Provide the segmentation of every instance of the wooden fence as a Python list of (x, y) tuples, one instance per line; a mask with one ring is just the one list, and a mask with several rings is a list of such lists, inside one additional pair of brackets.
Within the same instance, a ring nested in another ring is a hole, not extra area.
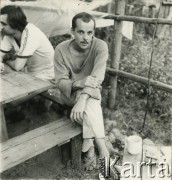
[[(122, 36), (122, 21), (128, 21), (144, 23), (155, 24), (157, 21), (157, 24), (166, 26), (168, 25), (172, 25), (172, 19), (170, 18), (166, 19), (162, 18), (158, 18), (158, 22), (156, 18), (147, 18), (143, 17), (127, 16), (124, 15), (125, 11), (125, 0), (116, 0), (115, 5), (115, 14), (107, 17), (106, 18), (115, 20), (114, 23), (115, 35), (113, 40), (112, 43), (113, 48), (112, 53), (112, 58), (110, 68), (107, 68), (107, 73), (109, 73), (113, 76), (110, 77), (110, 85), (111, 87), (109, 97), (109, 108), (112, 109), (114, 108), (115, 104), (117, 88), (117, 82), (118, 76), (121, 76), (138, 82), (143, 83), (148, 85), (148, 78), (141, 77), (133, 74), (132, 73), (128, 73), (124, 71), (120, 71), (119, 68), (120, 58), (121, 54)], [(166, 91), (172, 93), (172, 86), (157, 81), (151, 80), (150, 81), (150, 85)], [(166, 3), (165, 5), (171, 5), (171, 3), (169, 4)]]
[[(160, 16), (162, 18), (168, 19), (172, 19), (172, 0), (171, 2), (169, 1), (163, 1), (160, 13), (159, 17)], [(172, 26), (164, 25), (158, 25), (157, 32), (157, 36), (160, 38), (167, 37), (168, 35), (168, 37), (172, 36)]]

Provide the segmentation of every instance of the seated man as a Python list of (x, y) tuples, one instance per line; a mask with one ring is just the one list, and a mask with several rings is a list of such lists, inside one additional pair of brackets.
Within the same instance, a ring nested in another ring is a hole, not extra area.
[[(9, 5), (1, 8), (1, 20), (0, 18), (2, 28), (1, 31), (3, 36), (0, 47), (0, 74), (5, 70), (3, 62), (10, 66), (14, 70), (18, 71), (22, 70), (25, 72), (30, 74), (43, 80), (49, 80), (54, 79), (54, 67), (53, 62), (54, 54), (54, 50), (50, 42), (43, 32), (38, 28), (34, 25), (28, 22), (26, 17), (24, 13), (21, 8), (13, 5)], [(11, 102), (12, 107), (10, 109), (14, 106), (14, 111), (16, 110), (16, 105), (20, 104), (33, 97), (35, 95), (28, 95), (28, 96), (19, 100)], [(44, 108), (49, 109), (52, 103), (48, 100), (44, 100)], [(17, 106), (18, 110), (18, 114), (21, 114), (21, 107)]]
[(108, 57), (108, 49), (107, 44), (103, 41), (94, 37), (95, 25), (95, 19), (89, 14), (84, 12), (78, 14), (73, 18), (72, 23), (72, 27), (71, 32), (75, 39), (65, 41), (58, 45), (55, 50), (54, 62), (55, 68), (55, 78), (58, 88), (54, 92), (52, 91), (49, 93), (55, 96), (61, 104), (69, 106), (72, 109), (70, 115), (71, 120), (77, 122), (83, 126), (83, 136), (84, 140), (83, 145), (83, 152), (93, 150), (93, 139), (95, 139), (99, 152), (99, 157), (109, 159), (109, 153), (106, 147), (105, 143), (105, 139), (104, 125), (101, 106), (101, 100), (100, 87), (105, 75), (106, 64)]
[[(13, 69), (17, 71), (24, 69), (24, 71), (29, 73), (41, 79), (45, 80), (49, 80), (54, 78), (54, 69), (53, 64), (54, 50), (51, 44), (48, 39), (42, 31), (32, 24), (27, 22), (27, 19), (21, 8), (16, 6), (9, 5), (1, 8), (1, 25), (3, 26), (2, 33), (4, 36), (2, 40), (0, 50), (1, 50), (0, 57), (1, 66), (0, 71), (3, 72), (4, 68), (2, 63), (4, 59), (5, 63), (9, 65)], [(8, 54), (8, 58), (4, 58)], [(12, 53), (12, 51), (15, 52), (16, 53)]]

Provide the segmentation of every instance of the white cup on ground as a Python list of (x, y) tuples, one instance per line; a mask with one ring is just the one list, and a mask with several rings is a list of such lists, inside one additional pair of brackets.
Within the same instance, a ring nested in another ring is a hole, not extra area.
[(130, 154), (135, 155), (136, 155), (142, 152), (142, 138), (140, 136), (136, 135), (131, 135), (133, 136), (129, 136), (126, 140), (127, 146), (127, 150)]

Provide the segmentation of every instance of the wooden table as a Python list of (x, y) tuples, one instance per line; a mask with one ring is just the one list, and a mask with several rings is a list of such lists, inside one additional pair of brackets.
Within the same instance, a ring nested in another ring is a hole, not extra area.
[[(172, 176), (168, 176), (164, 175), (164, 177), (159, 177), (158, 172), (159, 172), (158, 170), (162, 169), (162, 166), (160, 166), (160, 162), (164, 162), (164, 160), (157, 163), (157, 165), (152, 166), (152, 172), (150, 173), (148, 172), (150, 168), (149, 166), (144, 164), (143, 166), (140, 166), (140, 163), (144, 163), (145, 162), (145, 158), (146, 150), (149, 148), (154, 148), (160, 150), (165, 158), (166, 158), (165, 162), (167, 162), (166, 170), (167, 169), (169, 169), (168, 175), (172, 173), (171, 164), (172, 166), (172, 147), (170, 146), (154, 145), (156, 144), (151, 145), (145, 144), (143, 140), (142, 147), (142, 151), (140, 154), (136, 155), (132, 155), (127, 151), (127, 147), (125, 146), (124, 152), (123, 163), (122, 171), (124, 172), (124, 168), (126, 170), (125, 173), (121, 174), (121, 180), (170, 180)], [(151, 178), (151, 175), (154, 175), (154, 177), (152, 176)], [(159, 174), (162, 175), (162, 173)], [(127, 169), (128, 167), (128, 171)], [(135, 177), (134, 175), (135, 173)]]
[[(0, 76), (0, 87), (1, 85), (0, 94), (0, 109), (1, 117), (0, 122), (1, 122), (0, 150), (0, 173), (13, 167), (23, 162), (44, 152), (53, 147), (57, 146), (62, 146), (62, 159), (66, 162), (70, 160), (72, 162), (72, 166), (76, 168), (81, 167), (81, 156), (82, 140), (81, 136), (82, 130), (81, 126), (71, 121), (69, 118), (65, 117), (56, 120), (48, 124), (44, 125), (18, 136), (8, 139), (8, 135), (6, 125), (3, 106), (7, 103), (20, 100), (23, 98), (33, 96), (41, 93), (55, 86), (55, 85), (47, 81), (42, 80), (25, 73), (21, 72), (16, 72), (12, 70), (7, 66), (4, 74)], [(69, 152), (69, 148), (71, 148), (70, 154)], [(70, 142), (70, 145), (65, 143)], [(68, 157), (65, 156), (69, 153)]]
[(3, 106), (5, 104), (13, 101), (18, 100), (21, 98), (27, 97), (28, 95), (35, 94), (35, 95), (43, 92), (54, 86), (53, 84), (47, 81), (44, 81), (40, 79), (25, 73), (21, 72), (16, 72), (8, 68), (8, 70), (0, 76), (0, 88), (1, 86), (0, 93), (0, 123), (1, 121), (0, 128), (0, 133), (1, 131), (0, 138), (0, 142), (6, 141), (8, 139), (8, 135), (6, 125)]

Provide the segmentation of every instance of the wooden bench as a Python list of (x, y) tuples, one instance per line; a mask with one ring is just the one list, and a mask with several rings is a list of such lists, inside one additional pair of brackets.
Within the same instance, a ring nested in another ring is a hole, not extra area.
[[(73, 163), (73, 167), (80, 167), (81, 163), (81, 144), (82, 140), (80, 135), (82, 131), (81, 127), (77, 124), (73, 123), (66, 117), (46, 125), (33, 130), (8, 140), (8, 134), (6, 126), (6, 122), (4, 114), (4, 104), (27, 97), (31, 95), (35, 95), (40, 94), (55, 86), (51, 82), (45, 81), (30, 75), (26, 73), (20, 72), (16, 72), (6, 66), (7, 71), (0, 77), (0, 81), (2, 86), (0, 100), (0, 143), (0, 173), (23, 162), (57, 145), (60, 146), (70, 141), (70, 148), (68, 147), (71, 151), (71, 158)], [(65, 156), (67, 155), (66, 145), (62, 146), (63, 153), (61, 153)], [(67, 161), (66, 157), (62, 158)]]
[(66, 118), (62, 118), (53, 122), (38, 128), (25, 133), (21, 135), (8, 140), (8, 141), (3, 142), (0, 144), (1, 150), (0, 162), (1, 162), (0, 172), (2, 172), (23, 162), (46, 151), (47, 150), (57, 145), (60, 146), (68, 142), (70, 142), (71, 146), (71, 156), (72, 162), (74, 167), (80, 167), (81, 163), (81, 144), (82, 140), (80, 135), (82, 131), (81, 127), (77, 124)]

